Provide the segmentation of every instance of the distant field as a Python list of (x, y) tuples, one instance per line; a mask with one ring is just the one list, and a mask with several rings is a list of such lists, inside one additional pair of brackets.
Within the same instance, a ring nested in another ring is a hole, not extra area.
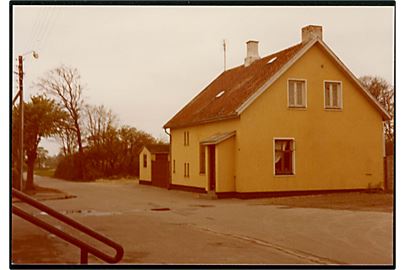
[(35, 175), (43, 176), (48, 177), (53, 177), (55, 170), (56, 169), (36, 169), (34, 172)]

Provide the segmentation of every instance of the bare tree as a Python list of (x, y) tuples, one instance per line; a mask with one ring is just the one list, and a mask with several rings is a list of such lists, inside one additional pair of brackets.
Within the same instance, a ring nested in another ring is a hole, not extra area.
[(89, 145), (100, 145), (104, 143), (105, 139), (105, 135), (111, 128), (115, 128), (117, 123), (117, 119), (116, 115), (114, 115), (110, 109), (108, 109), (103, 105), (95, 106), (87, 105), (85, 106), (86, 120), (86, 127), (88, 134), (88, 141)]
[(58, 139), (61, 145), (61, 151), (64, 156), (73, 155), (77, 150), (77, 144), (76, 133), (74, 129), (72, 128), (71, 119), (66, 119), (66, 120), (60, 123), (59, 124), (57, 128), (57, 132), (56, 136)]
[(384, 129), (386, 141), (390, 142), (394, 142), (394, 90), (393, 86), (389, 84), (386, 80), (380, 77), (376, 76), (363, 76), (359, 78), (359, 79), (362, 84), (376, 99), (385, 109), (391, 117), (391, 119), (384, 122)]
[[(82, 131), (80, 123), (81, 119), (81, 111), (83, 107), (83, 86), (81, 81), (81, 77), (77, 69), (63, 65), (50, 71), (43, 77), (40, 78), (36, 85), (41, 90), (56, 97), (58, 101), (68, 113), (70, 117), (72, 125), (71, 128), (74, 132), (76, 137), (79, 155), (79, 176), (83, 176), (83, 165), (81, 159), (83, 155)], [(67, 132), (69, 129), (65, 129)]]

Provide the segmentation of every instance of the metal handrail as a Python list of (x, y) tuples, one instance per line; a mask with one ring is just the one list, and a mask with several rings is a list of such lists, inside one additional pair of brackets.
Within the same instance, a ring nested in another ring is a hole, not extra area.
[(113, 248), (116, 252), (115, 256), (113, 257), (73, 236), (38, 218), (14, 205), (12, 207), (12, 213), (42, 228), (47, 231), (80, 248), (81, 252), (81, 264), (88, 264), (88, 254), (90, 253), (108, 263), (117, 263), (122, 259), (124, 252), (123, 247), (117, 243), (87, 227), (47, 206), (17, 190), (12, 187), (12, 196), (40, 210), (72, 227)]

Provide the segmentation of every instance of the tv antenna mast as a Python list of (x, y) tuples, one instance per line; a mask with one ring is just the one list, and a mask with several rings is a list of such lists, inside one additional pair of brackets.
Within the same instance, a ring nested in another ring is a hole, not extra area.
[(223, 39), (223, 43), (224, 57), (224, 71), (226, 71), (226, 41), (227, 40)]

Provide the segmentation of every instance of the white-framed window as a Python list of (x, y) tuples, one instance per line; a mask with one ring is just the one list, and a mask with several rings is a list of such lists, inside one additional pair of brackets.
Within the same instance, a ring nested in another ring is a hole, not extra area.
[(307, 86), (306, 80), (302, 79), (288, 79), (288, 106), (293, 108), (296, 107), (301, 108), (305, 108), (307, 105)]
[(274, 150), (273, 155), (274, 153), (274, 175), (295, 175), (295, 140), (292, 138), (274, 138), (273, 142)]
[(342, 82), (340, 81), (324, 81), (324, 104), (326, 109), (341, 109), (343, 104), (342, 95)]

